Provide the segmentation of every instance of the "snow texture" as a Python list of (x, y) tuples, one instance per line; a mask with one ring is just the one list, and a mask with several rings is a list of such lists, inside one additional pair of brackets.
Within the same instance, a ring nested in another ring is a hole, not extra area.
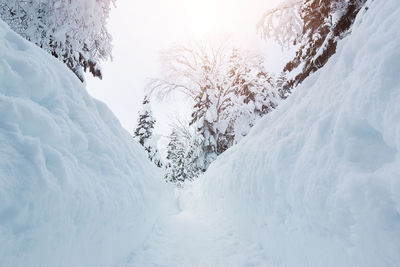
[(262, 17), (257, 26), (258, 30), (261, 34), (262, 38), (267, 39), (272, 39), (278, 43), (282, 48), (288, 49), (292, 47), (293, 43), (300, 35), (303, 29), (303, 23), (301, 19), (300, 12), (302, 1), (300, 0), (286, 0), (281, 3), (275, 8), (264, 13)]
[(101, 78), (100, 62), (111, 58), (111, 36), (106, 27), (107, 22), (109, 15), (111, 3), (115, 5), (115, 0), (87, 0), (83, 1), (79, 0), (23, 0), (0, 0), (0, 18), (10, 26), (10, 28), (31, 42), (35, 44), (61, 60), (83, 81), (84, 80), (83, 71), (89, 70), (95, 76)]
[[(258, 255), (242, 255), (248, 259), (229, 266), (384, 266), (400, 266), (400, 60), (400, 8), (398, 0), (368, 1), (369, 10), (360, 12), (351, 35), (339, 44), (337, 53), (322, 70), (312, 76), (285, 102), (275, 111), (263, 118), (238, 145), (233, 147), (225, 153), (211, 166), (201, 181), (184, 194), (186, 209), (209, 211), (208, 217), (220, 217), (229, 222), (225, 228), (231, 227), (240, 240), (254, 245)], [(214, 213), (209, 212), (212, 206)]]
[(400, 266), (400, 75), (400, 7), (397, 0), (367, 2), (368, 12), (360, 12), (351, 35), (339, 43), (337, 52), (322, 69), (315, 73), (290, 97), (275, 110), (259, 121), (246, 137), (219, 157), (199, 180), (188, 184), (176, 194), (179, 211), (174, 211), (171, 204), (172, 193), (160, 183), (161, 176), (135, 144), (104, 105), (88, 97), (76, 78), (60, 63), (10, 32), (4, 24), (0, 23), (0, 158), (0, 266), (114, 266), (118, 267), (175, 266), (279, 266), (292, 267), (347, 266), (351, 267)]
[(0, 233), (0, 266), (27, 267), (65, 267), (112, 266), (132, 249), (141, 243), (150, 231), (156, 219), (163, 213), (174, 211), (173, 190), (163, 183), (161, 172), (149, 161), (144, 151), (121, 126), (115, 117), (104, 104), (91, 98), (79, 80), (59, 61), (11, 31), (6, 24), (0, 21)]

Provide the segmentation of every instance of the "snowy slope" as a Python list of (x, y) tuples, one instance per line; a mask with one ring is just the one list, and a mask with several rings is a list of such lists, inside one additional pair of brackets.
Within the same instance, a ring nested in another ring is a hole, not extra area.
[(60, 62), (10, 31), (8, 27), (0, 20), (0, 248), (0, 266), (61, 267), (113, 266), (119, 259), (144, 240), (157, 218), (173, 209), (173, 191), (163, 183), (161, 173), (148, 160), (144, 152), (121, 127), (118, 121), (105, 105), (91, 98), (77, 78)]
[(291, 267), (350, 266), (400, 266), (400, 31), (400, 7), (397, 0), (369, 1), (367, 12), (359, 16), (352, 34), (340, 43), (337, 53), (322, 70), (315, 74), (275, 111), (263, 119), (240, 144), (230, 149), (214, 162), (202, 179), (186, 187), (179, 196), (181, 212), (174, 211), (173, 191), (162, 183), (161, 175), (105, 106), (89, 97), (79, 81), (68, 69), (55, 59), (21, 39), (0, 21), (0, 266), (58, 267), (207, 266), (287, 266)]
[(400, 30), (400, 6), (398, 0), (368, 1), (369, 9), (358, 17), (353, 33), (340, 43), (337, 53), (322, 70), (314, 75), (274, 112), (264, 118), (241, 143), (223, 154), (209, 169), (202, 180), (188, 188), (183, 197), (185, 210), (196, 210), (227, 222), (242, 239), (255, 245), (259, 259), (252, 266), (400, 266)]

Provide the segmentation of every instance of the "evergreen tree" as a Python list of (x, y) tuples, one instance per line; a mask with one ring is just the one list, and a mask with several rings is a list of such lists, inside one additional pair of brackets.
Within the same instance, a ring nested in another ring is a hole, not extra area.
[(150, 160), (156, 164), (156, 166), (161, 167), (162, 163), (158, 155), (158, 151), (155, 144), (154, 144), (152, 139), (154, 126), (156, 121), (153, 116), (149, 97), (145, 96), (142, 104), (142, 108), (139, 112), (138, 124), (136, 129), (134, 133), (134, 137), (144, 148), (147, 152)]
[[(299, 73), (293, 78), (284, 83), (280, 91), (281, 98), (286, 98), (293, 88), (305, 80), (309, 75), (325, 65), (329, 58), (336, 52), (337, 42), (348, 34), (358, 13), (367, 0), (288, 0), (277, 8), (268, 12), (264, 15), (260, 24), (265, 38), (272, 38), (276, 40), (286, 40), (286, 42), (280, 42), (282, 46), (289, 46), (288, 42), (298, 47), (295, 57), (285, 65), (283, 71), (288, 72), (296, 70)], [(276, 27), (273, 23), (273, 18), (278, 19), (278, 25), (287, 24), (291, 25), (291, 31), (281, 31), (281, 27)], [(288, 18), (280, 15), (288, 12), (285, 10), (291, 10), (291, 18), (296, 18), (288, 21)], [(300, 23), (302, 27), (297, 27)], [(291, 35), (289, 37), (284, 35)]]
[(153, 79), (149, 85), (151, 91), (166, 94), (177, 91), (182, 92), (188, 96), (194, 101), (193, 110), (189, 125), (195, 128), (199, 143), (199, 151), (192, 151), (196, 156), (197, 167), (203, 171), (222, 153), (247, 134), (249, 130), (259, 118), (274, 109), (277, 104), (277, 95), (273, 89), (273, 80), (264, 69), (262, 57), (248, 52), (235, 49), (229, 50), (224, 47), (193, 47), (175, 47), (167, 52), (163, 57), (164, 77), (160, 79)]
[(143, 101), (142, 104), (142, 109), (139, 111), (138, 124), (134, 134), (135, 137), (142, 146), (145, 146), (151, 138), (152, 137), (152, 133), (156, 121), (153, 117), (149, 97), (145, 96)]
[(324, 1), (310, 0), (305, 0), (301, 9), (301, 15), (304, 25), (300, 47), (296, 53), (296, 57), (285, 66), (284, 71), (291, 71), (297, 68), (304, 62), (304, 65), (300, 73), (294, 78), (292, 83), (287, 85), (285, 89), (286, 91), (290, 90), (290, 86), (295, 86), (300, 83), (312, 73), (324, 66), (330, 57), (336, 52), (337, 42), (345, 36), (349, 31), (359, 11), (367, 0), (355, 0), (351, 1), (345, 0)]
[(203, 172), (206, 170), (202, 167), (204, 160), (202, 160), (202, 151), (203, 150), (199, 149), (202, 142), (201, 137), (194, 134), (189, 140), (186, 151), (185, 156), (185, 164), (187, 172), (188, 178), (192, 180), (197, 177)]
[(111, 58), (111, 37), (106, 28), (106, 21), (109, 15), (110, 5), (116, 0), (87, 0), (83, 1), (77, 0), (0, 0), (0, 18), (10, 25), (11, 28), (22, 36), (45, 50), (66, 64), (77, 76), (82, 81), (84, 80), (83, 71), (89, 71), (96, 77), (102, 78), (100, 66), (100, 61)]
[(287, 88), (288, 81), (286, 76), (286, 72), (282, 71), (279, 75), (277, 79), (276, 80), (275, 87), (279, 94), (282, 98), (287, 98), (285, 88)]
[(202, 164), (201, 155), (202, 151), (200, 145), (202, 142), (201, 137), (185, 122), (177, 121), (172, 124), (172, 132), (169, 138), (169, 142), (167, 148), (167, 154), (166, 163), (164, 168), (165, 172), (165, 179), (170, 182), (173, 182), (181, 186), (184, 181), (188, 180), (192, 180), (201, 174), (203, 170), (200, 165)]
[(149, 158), (157, 167), (161, 168), (163, 165), (162, 160), (161, 160), (159, 155), (158, 150), (156, 147), (156, 144), (151, 144), (153, 145), (148, 145), (145, 149), (148, 153)]
[(187, 179), (185, 168), (184, 160), (185, 156), (185, 148), (183, 143), (176, 129), (173, 130), (169, 138), (170, 139), (167, 148), (167, 153), (165, 169), (165, 177), (166, 181), (175, 183), (179, 185)]
[(235, 143), (248, 133), (249, 129), (253, 126), (257, 120), (274, 109), (277, 105), (277, 94), (275, 91), (272, 77), (264, 70), (262, 57), (257, 55), (253, 56), (243, 56), (234, 48), (230, 60), (230, 68), (228, 73), (229, 81), (234, 92), (234, 96), (231, 96), (231, 104), (227, 113), (230, 114), (228, 128), (228, 132), (231, 132)]
[(218, 85), (218, 81), (215, 74), (211, 72), (211, 67), (206, 60), (206, 64), (202, 68), (202, 76), (200, 87), (200, 92), (195, 101), (194, 110), (192, 114), (192, 119), (189, 125), (195, 125), (198, 134), (202, 136), (202, 143), (200, 144), (202, 149), (202, 158), (203, 160), (201, 168), (205, 170), (207, 169), (210, 163), (215, 160), (220, 151), (218, 149), (218, 138), (220, 131), (215, 127), (219, 117), (221, 116), (221, 108), (216, 105), (220, 104), (217, 100), (218, 95), (220, 95), (217, 89), (221, 85)]

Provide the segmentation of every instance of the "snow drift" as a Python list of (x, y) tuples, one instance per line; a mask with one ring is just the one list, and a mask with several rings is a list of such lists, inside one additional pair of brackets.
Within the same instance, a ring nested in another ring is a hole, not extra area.
[[(336, 55), (332, 57), (326, 67), (312, 76), (280, 107), (262, 120), (240, 144), (227, 151), (210, 167), (202, 180), (186, 193), (186, 209), (195, 208), (207, 212), (213, 206), (215, 214), (232, 224), (237, 233), (254, 245), (260, 258), (253, 266), (400, 266), (400, 58), (400, 6), (398, 0), (369, 1), (367, 10), (360, 12), (351, 35), (341, 42)], [(193, 201), (193, 193), (201, 197)]]
[(79, 80), (62, 64), (42, 50), (27, 42), (10, 30), (6, 24), (0, 21), (0, 232), (0, 266), (50, 266), (65, 267), (111, 266), (143, 240), (157, 217), (171, 209), (173, 192), (163, 183), (161, 174), (148, 160), (145, 154), (120, 125), (118, 121), (104, 104), (93, 99), (88, 95)]

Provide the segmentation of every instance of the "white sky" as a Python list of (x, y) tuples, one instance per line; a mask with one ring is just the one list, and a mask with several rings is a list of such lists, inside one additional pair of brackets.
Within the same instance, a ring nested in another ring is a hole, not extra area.
[[(113, 38), (113, 61), (103, 63), (103, 80), (93, 79), (91, 75), (87, 75), (87, 87), (90, 94), (96, 98), (106, 103), (119, 119), (123, 127), (132, 133), (136, 125), (137, 113), (141, 106), (146, 78), (158, 76), (159, 70), (158, 58), (160, 50), (166, 49), (177, 43), (183, 42), (189, 38), (201, 39), (209, 36), (213, 37), (228, 34), (235, 40), (241, 40), (242, 45), (259, 49), (267, 53), (271, 46), (267, 46), (256, 33), (256, 25), (263, 12), (275, 6), (280, 0), (142, 0), (117, 0), (117, 8), (112, 9), (111, 17), (108, 26)], [(182, 113), (185, 105), (181, 100), (170, 100), (170, 102), (162, 104), (153, 103), (153, 109), (157, 122), (155, 132), (165, 133), (168, 128), (168, 119), (175, 113)], [(278, 49), (266, 59), (272, 70), (282, 61), (279, 57)]]

